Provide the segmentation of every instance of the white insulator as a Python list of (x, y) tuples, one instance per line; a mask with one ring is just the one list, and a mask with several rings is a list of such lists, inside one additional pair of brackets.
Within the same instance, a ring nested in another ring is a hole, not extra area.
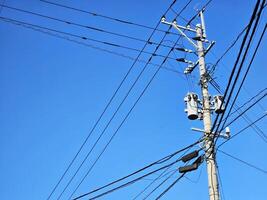
[(188, 93), (186, 97), (185, 98), (186, 103), (187, 107), (187, 113), (188, 117), (190, 120), (194, 120), (198, 118), (199, 114), (198, 116), (198, 95), (194, 93)]
[(214, 109), (217, 114), (223, 113), (225, 109), (224, 103), (223, 100), (223, 96), (221, 95), (218, 95), (214, 96)]

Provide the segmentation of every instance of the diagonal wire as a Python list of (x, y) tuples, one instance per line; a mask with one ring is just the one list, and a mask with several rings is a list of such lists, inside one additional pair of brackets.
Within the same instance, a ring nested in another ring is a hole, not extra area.
[[(143, 39), (127, 35), (114, 32), (100, 28), (82, 24), (68, 20), (58, 18), (45, 15), (39, 13), (26, 10), (19, 8), (14, 7), (2, 4), (0, 4), (0, 6), (1, 6), (8, 9), (17, 11), (18, 12), (26, 13), (32, 15), (47, 19), (62, 23), (64, 24), (71, 25), (87, 29), (95, 31), (104, 33), (121, 37), (137, 41), (146, 43), (147, 41)], [(158, 45), (158, 43), (157, 42), (149, 41), (148, 44), (153, 45)], [(171, 46), (163, 44), (160, 45), (164, 47), (172, 48)], [(176, 48), (176, 50), (180, 50), (180, 48)]]
[[(110, 20), (120, 23), (131, 25), (148, 29), (153, 30), (155, 29), (154, 28), (150, 26), (144, 25), (137, 23), (124, 20), (112, 17), (110, 17), (106, 15), (99, 14), (97, 13), (84, 10), (80, 9), (65, 5), (49, 1), (45, 0), (39, 0), (42, 2), (59, 7), (75, 11), (83, 13), (89, 14), (94, 17), (99, 17)], [(161, 32), (169, 34), (179, 35), (179, 34), (163, 30), (156, 28), (155, 30)], [(172, 3), (171, 8), (173, 5)]]
[(219, 149), (216, 151), (218, 151), (223, 154), (229, 157), (242, 163), (254, 169), (256, 169), (256, 170), (261, 172), (265, 174), (266, 176), (267, 174), (267, 170), (262, 169), (256, 166), (241, 159), (227, 153)]
[[(99, 155), (88, 170), (75, 189), (70, 196), (69, 200), (70, 199), (71, 199), (74, 194), (94, 167), (112, 141), (122, 126), (128, 118), (135, 107), (150, 85), (160, 70), (162, 65), (164, 65), (167, 60), (167, 58), (170, 54), (172, 51), (172, 49), (171, 49), (166, 56), (166, 57), (162, 62), (160, 66), (154, 73), (153, 75), (143, 90), (126, 115), (116, 130), (112, 135), (108, 142), (103, 149)], [(128, 97), (127, 96), (134, 86), (144, 71), (147, 66), (147, 64), (151, 61), (152, 57), (152, 55), (144, 67), (128, 92), (125, 97)], [(191, 0), (183, 7), (179, 14), (181, 14), (187, 7), (191, 2)], [(100, 135), (98, 139), (104, 134), (104, 132), (111, 121), (109, 121), (107, 125), (104, 129)], [(116, 113), (119, 109), (123, 102), (126, 98), (123, 99), (123, 100), (115, 112)], [(174, 46), (176, 46), (181, 37), (181, 35), (177, 40)], [(160, 43), (164, 41), (166, 34), (162, 39)], [(89, 153), (90, 155), (91, 149), (90, 152), (87, 154), (85, 159), (83, 160), (87, 159), (88, 155)], [(156, 52), (159, 46), (158, 47), (155, 49)], [(170, 25), (169, 30), (171, 27)], [(94, 144), (93, 148), (95, 146)]]

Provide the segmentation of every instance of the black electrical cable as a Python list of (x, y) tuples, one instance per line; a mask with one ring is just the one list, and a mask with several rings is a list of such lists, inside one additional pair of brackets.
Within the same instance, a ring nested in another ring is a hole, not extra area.
[[(243, 65), (252, 40), (258, 25), (258, 23), (260, 19), (261, 14), (264, 8), (263, 6), (265, 2), (265, 0), (264, 0), (261, 5), (259, 11), (256, 16), (256, 19), (252, 32), (244, 54), (235, 79), (226, 104), (225, 108), (227, 108), (228, 105), (231, 97), (233, 93), (235, 86), (237, 82), (238, 76), (241, 71)], [(266, 29), (266, 25), (259, 41), (255, 50), (252, 58), (246, 71), (245, 75), (242, 80), (241, 85), (238, 90), (238, 92), (235, 97), (227, 116), (224, 121), (221, 129), (219, 131), (220, 125), (222, 122), (225, 112), (222, 114), (219, 122), (216, 129), (215, 133), (220, 132), (222, 131), (224, 127), (230, 113), (237, 98), (243, 84), (250, 68), (252, 63), (254, 59), (259, 46)], [(215, 140), (215, 146), (218, 140), (218, 136)]]
[[(76, 40), (73, 39), (67, 36), (64, 36), (60, 34), (45, 30), (21, 23), (15, 22), (11, 20), (6, 20), (2, 19), (4, 23), (5, 22), (10, 23), (18, 26), (22, 26), (24, 28), (30, 29), (34, 31), (43, 33), (57, 38), (63, 39), (70, 42), (84, 46), (93, 49), (111, 54), (122, 57), (123, 58), (131, 60), (135, 60), (137, 58), (132, 57), (128, 55), (124, 54), (114, 51), (102, 48), (91, 44)], [(164, 66), (163, 65), (162, 69), (178, 74), (185, 74), (174, 69)], [(137, 59), (138, 62), (145, 63), (146, 63), (146, 61), (141, 59)], [(159, 66), (159, 64), (153, 63), (152, 62), (148, 64), (154, 66)]]
[[(230, 108), (226, 117), (226, 119), (229, 119), (228, 118), (229, 116), (237, 99), (243, 85), (250, 69), (252, 65), (256, 55), (258, 51), (258, 49), (260, 45), (266, 30), (267, 26), (267, 24), (266, 24), (262, 32), (259, 40), (255, 49), (252, 57), (250, 61), (244, 76), (239, 87), (234, 99)], [(223, 123), (222, 127), (224, 127), (226, 123), (226, 121), (228, 120), (225, 120)], [(263, 95), (266, 96), (267, 94)]]
[[(150, 175), (167, 168), (174, 165), (175, 164), (180, 161), (182, 160), (180, 159), (178, 159), (164, 166), (150, 172), (146, 174), (136, 178), (121, 185), (107, 191), (90, 198), (89, 199), (91, 200), (99, 198), (108, 194), (116, 191), (120, 189), (130, 185)], [(92, 192), (88, 192), (90, 193), (86, 193), (75, 198), (72, 200), (77, 200), (86, 196), (89, 196), (87, 195), (94, 193)]]
[[(240, 113), (242, 112), (241, 107), (245, 106), (247, 104), (252, 101), (252, 99), (256, 98), (262, 91), (263, 91), (265, 90), (261, 90), (260, 92), (249, 100), (240, 107), (235, 108), (235, 111), (233, 112), (238, 112), (239, 116), (236, 116), (239, 118), (241, 116), (244, 120), (248, 123), (251, 123), (252, 122), (248, 116), (244, 113)], [(254, 125), (250, 127), (255, 131), (255, 133), (261, 137), (264, 142), (267, 142), (267, 137), (265, 133), (255, 124), (252, 124)], [(211, 84), (217, 92), (221, 93), (225, 93), (223, 92), (219, 89), (215, 87), (215, 86)], [(223, 129), (226, 127), (227, 127), (226, 125)], [(217, 142), (218, 139), (216, 139), (216, 141)], [(216, 144), (215, 142), (215, 146)]]
[(180, 149), (173, 153), (158, 160), (146, 166), (131, 173), (130, 174), (118, 179), (107, 184), (103, 186), (93, 190), (85, 194), (87, 195), (92, 194), (108, 187), (126, 179), (143, 171), (155, 165), (161, 164), (169, 160), (175, 156), (176, 155), (182, 152), (188, 150), (186, 149), (190, 149), (196, 145), (203, 141), (203, 139), (201, 139), (189, 145), (181, 149)]
[[(104, 108), (104, 109), (98, 118), (93, 127), (90, 131), (88, 135), (83, 142), (79, 148), (77, 152), (72, 159), (65, 170), (60, 178), (52, 190), (47, 199), (47, 200), (51, 199), (50, 198), (58, 187), (61, 182), (70, 168), (73, 164), (76, 159), (87, 142), (93, 132), (97, 126), (108, 108), (115, 97), (122, 86), (126, 80), (128, 76), (132, 70), (140, 56), (141, 56), (142, 52), (140, 52), (127, 72), (124, 76), (120, 83)], [(142, 51), (143, 50), (145, 49), (148, 43), (149, 42), (156, 31), (157, 28), (161, 22), (158, 22), (156, 26), (153, 30), (147, 41), (143, 47)], [(175, 0), (174, 0), (171, 6), (177, 1)], [(169, 9), (167, 9), (166, 13), (167, 13)]]
[[(122, 34), (113, 32), (105, 29), (91, 26), (78, 23), (71, 21), (49, 16), (34, 12), (25, 10), (20, 8), (17, 8), (6, 5), (0, 4), (2, 7), (20, 12), (21, 12), (44, 18), (59, 22), (64, 24), (71, 25), (83, 28), (89, 29), (95, 31), (100, 32), (125, 38), (130, 39), (141, 42), (145, 42), (146, 43), (147, 41), (143, 39), (134, 37), (127, 35)], [(158, 43), (151, 41), (149, 41), (148, 44), (154, 45), (158, 45)], [(169, 48), (173, 48), (172, 46), (161, 44), (161, 46)], [(176, 50), (181, 50), (180, 48), (176, 48)]]
[(229, 126), (238, 119), (249, 110), (253, 107), (259, 102), (267, 96), (267, 93), (264, 94), (266, 95), (264, 95), (256, 101), (243, 111), (236, 117), (229, 122), (225, 125), (225, 122), (222, 129), (221, 130), (221, 131), (225, 128)]
[(267, 88), (263, 88), (265, 89), (260, 90), (257, 94), (252, 97), (247, 101), (237, 108), (236, 109), (235, 111), (231, 112), (229, 116), (228, 117), (232, 116), (234, 114), (239, 110), (246, 106), (251, 102), (261, 95), (263, 92), (266, 92), (264, 94), (264, 95), (267, 94), (267, 92), (264, 91), (266, 91), (267, 89)]
[[(161, 178), (162, 178), (168, 174), (166, 173), (170, 173), (168, 172), (167, 171), (173, 166), (171, 166), (167, 168), (160, 174), (151, 182), (141, 191), (131, 200), (135, 200), (140, 196), (151, 186), (158, 180)], [(192, 146), (188, 148), (180, 157), (181, 158), (190, 151), (193, 146)], [(147, 199), (150, 195), (151, 194), (147, 195), (144, 199), (143, 197), (143, 200)], [(173, 170), (171, 173), (174, 171), (176, 172), (178, 170)], [(202, 139), (200, 139), (199, 141), (200, 143)], [(158, 187), (160, 187), (159, 185)]]
[[(132, 200), (135, 200), (140, 196), (152, 185), (158, 180), (164, 176), (169, 172), (167, 172), (171, 167), (171, 166), (167, 168), (163, 171), (161, 172), (163, 173), (161, 173), (153, 180), (141, 191), (136, 195), (135, 196)], [(172, 170), (171, 174), (173, 172)]]
[[(61, 4), (44, 0), (39, 0), (42, 2), (59, 7), (75, 11), (83, 13), (89, 14), (94, 17), (99, 17), (110, 20), (120, 23), (131, 25), (148, 29), (153, 30), (154, 30), (154, 28), (149, 26), (140, 24), (133, 22), (128, 21), (116, 18), (107, 16), (108, 15), (104, 15), (93, 12), (88, 11), (76, 8)], [(172, 32), (163, 30), (156, 28), (156, 32), (157, 31), (169, 34), (179, 35), (179, 34)], [(175, 2), (170, 6), (172, 7)]]
[(267, 174), (267, 170), (262, 169), (254, 165), (243, 160), (232, 155), (230, 155), (230, 154), (218, 149), (218, 153), (219, 152), (229, 157), (242, 163), (254, 169), (256, 169), (256, 170), (261, 172), (265, 174), (266, 176)]
[(158, 200), (162, 197), (174, 186), (175, 186), (175, 184), (183, 178), (186, 173), (184, 173), (178, 177), (170, 186), (167, 186), (169, 187), (165, 189), (155, 200)]
[(213, 65), (209, 71), (209, 74), (213, 74), (215, 72), (216, 68), (221, 61), (230, 51), (235, 45), (246, 30), (247, 30), (248, 26), (246, 26), (238, 35), (236, 38), (231, 44), (218, 59), (214, 65)]
[[(70, 199), (76, 191), (87, 176), (91, 171), (92, 169), (105, 151), (108, 146), (115, 136), (128, 117), (131, 112), (147, 89), (158, 72), (159, 72), (160, 68), (161, 67), (159, 67), (154, 74), (150, 80), (147, 85), (141, 93), (137, 100), (136, 100), (134, 104), (131, 108), (130, 110), (125, 117), (117, 129), (113, 134), (112, 136), (104, 148), (95, 161), (91, 167), (87, 172), (81, 181), (75, 189), (73, 193), (71, 194)], [(188, 2), (188, 4), (181, 10), (179, 14), (181, 14), (185, 8), (189, 5), (190, 2)], [(167, 59), (164, 59), (162, 63), (160, 64), (163, 65), (165, 63)], [(176, 41), (176, 42), (174, 46), (176, 46), (176, 45), (181, 37)], [(167, 55), (168, 56), (172, 51), (171, 49)], [(163, 37), (163, 40), (161, 42), (165, 39)], [(148, 63), (150, 60), (149, 58), (149, 60)], [(210, 0), (209, 2), (211, 2)]]
[[(71, 199), (73, 195), (74, 194), (85, 179), (87, 176), (91, 171), (97, 162), (105, 151), (106, 149), (114, 138), (118, 131), (124, 123), (136, 105), (151, 83), (160, 69), (160, 66), (153, 75), (152, 77), (144, 89), (141, 93), (140, 95), (133, 105), (130, 110), (125, 117), (117, 129), (113, 134), (109, 141), (108, 142), (105, 146), (104, 148), (95, 161), (91, 166), (87, 172), (78, 185), (70, 196), (69, 200), (70, 199)], [(189, 1), (183, 8), (180, 12), (179, 15), (184, 11), (191, 1)], [(181, 35), (177, 40), (174, 46), (176, 46), (181, 37)], [(162, 65), (166, 62), (167, 58), (166, 60), (165, 58), (161, 64)], [(171, 49), (167, 55), (168, 56), (172, 51)], [(204, 6), (206, 6), (212, 1), (210, 1)], [(164, 41), (164, 37), (161, 41), (161, 42)], [(150, 60), (149, 58), (149, 60), (148, 63)]]
[(178, 170), (173, 171), (168, 177), (167, 177), (159, 184), (150, 192), (141, 200), (145, 200), (151, 196), (152, 193), (153, 195), (153, 191), (154, 192), (159, 188), (166, 182), (171, 178), (175, 175), (174, 174), (178, 172)]
[[(104, 147), (100, 154), (99, 155), (88, 170), (81, 180), (78, 185), (71, 194), (69, 199), (71, 199), (74, 194), (94, 167), (95, 165), (106, 150), (107, 148), (129, 116), (130, 114), (137, 104), (146, 91), (153, 80), (161, 68), (162, 65), (166, 63), (167, 58), (173, 50), (174, 49), (171, 49), (164, 60), (163, 60), (161, 64), (157, 69), (146, 86), (141, 93), (131, 108), (122, 121), (119, 126), (116, 130), (112, 135), (108, 142)], [(59, 196), (58, 200), (63, 194), (85, 162), (97, 144), (98, 142), (104, 134), (108, 127), (123, 104), (127, 98), (137, 82), (147, 67), (149, 62), (153, 59), (153, 54), (148, 60), (147, 62), (139, 74), (121, 102), (112, 116), (101, 133), (92, 147), (86, 155), (77, 169), (74, 174), (68, 182)], [(192, 0), (189, 0), (189, 1), (183, 8), (180, 12), (181, 13), (185, 10)], [(160, 44), (162, 43), (167, 35), (168, 34), (165, 34), (159, 44)], [(155, 52), (157, 51), (160, 46), (161, 45), (158, 45), (154, 51)], [(167, 9), (166, 13), (168, 12), (171, 7), (171, 6)], [(174, 48), (177, 44), (179, 40), (177, 40), (176, 45), (175, 43)], [(169, 30), (172, 29), (170, 25)]]
[[(263, 9), (264, 0), (260, 6), (261, 0), (258, 0), (253, 11), (250, 21), (247, 27), (246, 32), (241, 45), (239, 52), (232, 71), (230, 75), (223, 100), (223, 102), (226, 96), (230, 88), (230, 94), (229, 95), (225, 105), (225, 110), (226, 110), (230, 101), (234, 89), (245, 59), (247, 53), (254, 34), (258, 24), (261, 13)], [(216, 139), (217, 140), (213, 143), (216, 145), (218, 138), (219, 137), (215, 138), (218, 131), (223, 118), (225, 112), (223, 112), (222, 115), (217, 115), (214, 123), (209, 134), (216, 133), (211, 137), (212, 140)], [(231, 88), (231, 90), (230, 87), (234, 75), (242, 53), (248, 37), (250, 37), (249, 38), (248, 40), (249, 40), (244, 53), (242, 59), (235, 77), (234, 82)], [(212, 145), (208, 148), (213, 150), (212, 151), (210, 155), (214, 154), (214, 145)], [(254, 27), (252, 28), (252, 32), (250, 36), (249, 35), (251, 28), (254, 22), (255, 21)], [(218, 125), (217, 122), (218, 118), (219, 120)], [(258, 11), (259, 8), (259, 13)], [(216, 129), (215, 131), (213, 130)]]
[(255, 124), (260, 121), (264, 118), (266, 117), (267, 113), (267, 112), (260, 117), (245, 127), (244, 128), (233, 135), (227, 140), (226, 140), (220, 144), (218, 146), (216, 149), (220, 148), (220, 147), (234, 138), (245, 131), (246, 130), (251, 127)]
[[(247, 29), (240, 48), (239, 52), (229, 79), (226, 89), (224, 97), (224, 100), (227, 95), (229, 90), (230, 90), (230, 93), (227, 100), (225, 105), (225, 109), (227, 109), (228, 105), (230, 100), (236, 83), (242, 68), (243, 63), (245, 58), (250, 44), (252, 40), (253, 34), (250, 35), (249, 41), (242, 59), (241, 63), (239, 67), (233, 84), (231, 88), (230, 87), (234, 75), (242, 53), (251, 28), (255, 19), (258, 21), (259, 18), (255, 17), (257, 16), (257, 12), (260, 5), (260, 0), (258, 0), (256, 4)], [(211, 129), (211, 133), (214, 131), (215, 127), (216, 126), (218, 126), (217, 127), (215, 132), (216, 133), (219, 129), (219, 127), (225, 112), (221, 115), (217, 115), (214, 123)], [(256, 29), (256, 26), (254, 26), (252, 32), (254, 33)], [(216, 125), (217, 123), (217, 122), (219, 118), (219, 122), (218, 125)], [(216, 135), (214, 133), (214, 138), (215, 136)], [(256, 22), (255, 25), (257, 25)]]
[[(45, 30), (51, 31), (53, 32), (62, 34), (77, 38), (83, 40), (85, 40), (103, 44), (106, 45), (114, 47), (119, 48), (125, 49), (138, 52), (140, 53), (140, 52), (151, 55), (159, 57), (166, 58), (163, 55), (149, 52), (131, 47), (126, 46), (112, 42), (109, 42), (92, 38), (89, 38), (89, 37), (76, 34), (68, 32), (50, 28), (34, 24), (26, 22), (20, 20), (16, 20), (11, 18), (4, 17), (0, 17), (0, 20), (11, 21), (15, 22), (13, 23), (19, 23), (28, 26), (30, 26)], [(169, 59), (176, 60), (175, 58), (169, 57), (167, 58)]]

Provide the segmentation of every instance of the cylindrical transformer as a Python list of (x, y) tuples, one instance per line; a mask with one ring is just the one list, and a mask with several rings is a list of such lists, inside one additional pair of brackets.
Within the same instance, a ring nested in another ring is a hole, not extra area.
[(221, 95), (215, 95), (214, 98), (214, 107), (215, 113), (219, 114), (224, 112), (225, 108), (223, 100), (223, 96)]
[(188, 117), (190, 120), (194, 120), (198, 118), (198, 95), (194, 93), (188, 93), (186, 97), (185, 96), (185, 100), (187, 105), (187, 113)]

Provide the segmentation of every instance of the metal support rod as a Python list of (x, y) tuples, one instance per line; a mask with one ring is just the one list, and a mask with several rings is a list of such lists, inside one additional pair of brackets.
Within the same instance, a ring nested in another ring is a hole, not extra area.
[[(212, 124), (211, 118), (210, 103), (210, 98), (208, 88), (208, 79), (206, 75), (205, 57), (205, 53), (203, 44), (202, 40), (200, 40), (198, 41), (197, 42), (197, 51), (199, 59), (199, 67), (201, 87), (202, 94), (203, 108), (203, 119), (205, 134), (204, 132), (205, 142), (205, 152), (207, 167), (207, 168), (209, 191), (210, 200), (218, 200), (220, 199), (219, 194), (219, 187), (218, 183), (217, 170), (215, 161), (214, 146), (213, 133), (210, 133)], [(201, 26), (199, 23), (197, 26), (197, 34), (196, 36), (201, 38), (202, 39), (203, 39), (203, 33), (205, 33), (204, 26), (203, 28), (204, 22), (203, 12), (201, 10), (200, 14), (201, 22)]]

